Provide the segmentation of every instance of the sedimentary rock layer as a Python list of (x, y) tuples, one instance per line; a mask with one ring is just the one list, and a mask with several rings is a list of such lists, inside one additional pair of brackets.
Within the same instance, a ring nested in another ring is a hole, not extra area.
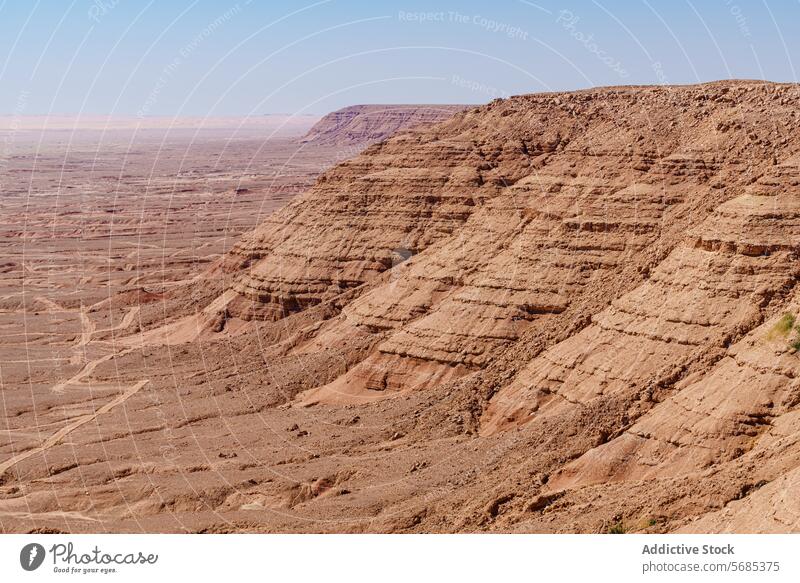
[[(582, 346), (602, 334), (611, 353), (621, 348), (609, 339), (637, 323), (643, 343), (653, 343), (653, 363), (665, 338), (670, 359), (657, 367), (663, 374), (698, 355), (756, 317), (759, 299), (749, 310), (734, 297), (710, 315), (693, 319), (666, 313), (716, 298), (695, 279), (720, 272), (731, 256), (746, 262), (760, 250), (758, 237), (729, 250), (741, 233), (727, 230), (729, 220), (747, 220), (750, 198), (719, 206), (743, 192), (760, 175), (763, 189), (774, 188), (765, 175), (788, 141), (791, 124), (774, 113), (792, 88), (746, 84), (683, 88), (628, 88), (518, 97), (457, 114), (441, 124), (392, 138), (326, 173), (309, 193), (273, 217), (238, 244), (225, 267), (237, 275), (235, 300), (229, 308), (236, 316), (276, 320), (367, 284), (371, 285), (319, 334), (331, 344), (343, 333), (377, 334), (375, 353), (330, 389), (335, 391), (406, 389), (438, 383), (481, 369), (530, 330), (556, 327), (585, 303), (615, 299), (604, 292), (641, 281), (644, 288), (621, 297), (572, 343)], [(517, 398), (512, 387), (498, 397), (485, 421), (492, 426), (503, 424), (493, 417), (503, 400)], [(771, 107), (774, 123), (749, 127), (748, 118)], [(596, 354), (585, 366), (595, 367), (609, 358)], [(738, 277), (735, 271), (709, 286), (728, 286), (725, 277)], [(705, 225), (688, 239), (685, 232), (701, 223)], [(569, 370), (575, 369), (574, 355), (562, 363)], [(641, 364), (639, 355), (617, 356)], [(676, 110), (687, 114), (676, 122)], [(719, 265), (704, 264), (714, 256)]]

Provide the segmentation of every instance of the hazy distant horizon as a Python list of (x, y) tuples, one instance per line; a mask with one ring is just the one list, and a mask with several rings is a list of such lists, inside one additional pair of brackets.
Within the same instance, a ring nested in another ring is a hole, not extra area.
[(7, 2), (0, 5), (0, 81), (5, 89), (0, 96), (0, 115), (58, 115), (177, 116), (321, 115), (348, 105), (414, 103), (437, 104), (478, 104), (510, 95), (614, 85), (686, 84), (733, 78), (797, 82), (793, 57), (800, 48), (800, 40), (783, 23), (795, 22), (800, 10), (799, 3), (771, 0), (756, 4), (737, 4), (732, 0), (711, 3), (604, 0), (541, 1), (507, 0), (491, 3), (446, 0), (433, 4), (416, 0), (375, 4), (361, 1), (309, 0), (305, 3), (195, 0), (141, 4), (117, 0), (73, 0), (69, 5), (55, 0), (39, 0), (35, 3)]
[[(62, 118), (91, 119), (96, 118), (145, 120), (168, 120), (190, 119), (194, 120), (213, 119), (257, 119), (261, 117), (306, 118), (320, 118), (337, 110), (349, 107), (367, 105), (385, 106), (416, 105), (430, 106), (465, 105), (473, 105), (477, 107), (490, 101), (495, 98), (488, 98), (484, 101), (476, 102), (438, 102), (421, 102), (407, 101), (402, 103), (398, 102), (360, 102), (348, 103), (334, 109), (322, 111), (293, 113), (288, 111), (218, 114), (213, 115), (191, 114), (155, 114), (139, 115), (131, 113), (65, 112), (19, 114), (11, 112), (0, 112), (0, 119), (7, 118), (25, 119), (40, 118)], [(572, 89), (554, 89), (546, 91), (533, 91), (508, 95), (503, 97), (508, 97), (551, 92), (555, 93), (572, 92), (609, 87), (658, 87), (658, 84), (619, 83), (614, 85), (595, 85)], [(721, 78), (704, 80), (691, 83), (673, 83), (665, 86), (672, 87), (698, 85), (729, 81), (743, 81), (760, 82), (766, 84), (800, 84), (800, 82), (788, 81), (776, 81), (771, 79)]]

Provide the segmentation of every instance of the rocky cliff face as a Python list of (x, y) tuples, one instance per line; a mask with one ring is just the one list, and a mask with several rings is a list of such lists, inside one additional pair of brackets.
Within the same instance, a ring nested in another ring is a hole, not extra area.
[(342, 147), (361, 147), (384, 140), (403, 130), (439, 122), (466, 108), (461, 105), (402, 105), (398, 104), (376, 105), (358, 105), (346, 107), (327, 114), (308, 131), (301, 142)]
[[(760, 487), (778, 481), (796, 485), (800, 453), (800, 359), (795, 350), (800, 240), (800, 90), (794, 85), (729, 82), (683, 87), (624, 87), (515, 97), (457, 113), (442, 123), (394, 136), (324, 174), (313, 188), (244, 238), (226, 258), (220, 270), (231, 282), (224, 317), (256, 326), (268, 341), (257, 350), (309, 366), (336, 355), (336, 374), (295, 375), (281, 397), (302, 406), (380, 405), (401, 426), (402, 397), (427, 404), (413, 415), (408, 439), (423, 443), (434, 434), (465, 435), (485, 455), (481, 472), (465, 458), (456, 473), (463, 487), (419, 502), (399, 502), (393, 512), (421, 529), (595, 530), (616, 521), (631, 525), (647, 518), (649, 530), (691, 529), (690, 522), (701, 515), (708, 529), (724, 530), (726, 521), (758, 530), (797, 530), (797, 508), (773, 520), (750, 520), (747, 514), (772, 503), (780, 490)], [(403, 529), (400, 518), (379, 528)], [(751, 503), (731, 503), (756, 491)]]

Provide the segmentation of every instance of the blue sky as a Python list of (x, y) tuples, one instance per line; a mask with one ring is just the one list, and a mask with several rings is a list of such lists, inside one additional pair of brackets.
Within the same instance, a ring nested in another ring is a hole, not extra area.
[(800, 18), (799, 0), (598, 0), (538, 0), (365, 2), (337, 0), (264, 1), (190, 0), (0, 0), (0, 113), (21, 115), (68, 113), (134, 115), (258, 115), (266, 113), (322, 113), (354, 103), (481, 103), (498, 96), (552, 90), (566, 90), (598, 85), (688, 83), (734, 77), (796, 82), (800, 64), (800, 39), (794, 30)]

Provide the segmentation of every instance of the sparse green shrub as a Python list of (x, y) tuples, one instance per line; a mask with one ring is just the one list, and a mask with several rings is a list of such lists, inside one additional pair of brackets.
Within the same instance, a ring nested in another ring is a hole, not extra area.
[(792, 330), (795, 327), (796, 319), (794, 315), (790, 313), (785, 313), (772, 328), (769, 334), (771, 340), (777, 337), (786, 337)]
[(616, 522), (616, 523), (609, 527), (607, 533), (610, 534), (626, 534), (627, 530), (621, 521)]
[(790, 313), (785, 313), (771, 328), (767, 335), (767, 340), (772, 341), (779, 339), (785, 339), (789, 347), (796, 352), (800, 352), (800, 324), (794, 314)]

